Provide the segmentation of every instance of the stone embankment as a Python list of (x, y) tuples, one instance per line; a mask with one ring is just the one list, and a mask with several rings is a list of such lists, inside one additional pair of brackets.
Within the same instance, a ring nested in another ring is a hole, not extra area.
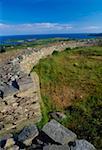
[(16, 136), (11, 135), (13, 134), (4, 137), (3, 136), (1, 140), (0, 138), (0, 146), (2, 149), (3, 150), (96, 150), (94, 146), (90, 143), (87, 141), (83, 139), (77, 139), (77, 135), (70, 130), (66, 128), (59, 123), (55, 120), (54, 119), (49, 122), (39, 131), (36, 125), (31, 125), (27, 126), (20, 131)]

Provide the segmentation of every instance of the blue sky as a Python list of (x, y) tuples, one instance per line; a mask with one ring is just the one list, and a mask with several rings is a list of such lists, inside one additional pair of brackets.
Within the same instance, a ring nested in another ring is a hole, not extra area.
[(60, 33), (75, 33), (98, 32), (102, 32), (102, 0), (0, 0), (0, 34), (4, 35), (15, 34), (41, 34)]

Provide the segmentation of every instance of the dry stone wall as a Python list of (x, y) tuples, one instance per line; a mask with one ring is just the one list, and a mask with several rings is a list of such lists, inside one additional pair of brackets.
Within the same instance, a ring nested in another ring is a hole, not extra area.
[(22, 70), (27, 72), (28, 73), (30, 72), (32, 67), (38, 63), (40, 59), (47, 57), (47, 56), (52, 54), (54, 50), (55, 51), (63, 51), (64, 49), (69, 47), (72, 48), (84, 46), (85, 46), (87, 45), (83, 42), (69, 41), (70, 42), (66, 42), (62, 43), (62, 42), (54, 44), (54, 45), (47, 47), (42, 48), (39, 50), (35, 50), (34, 48), (34, 52), (33, 50), (30, 54), (26, 55), (23, 55), (23, 61), (21, 61), (20, 65)]
[(16, 58), (10, 59), (0, 63), (0, 133), (3, 133), (12, 129), (20, 128), (24, 126), (26, 124), (33, 121), (34, 122), (38, 122), (41, 118), (40, 103), (41, 99), (40, 92), (39, 83), (39, 79), (36, 73), (30, 74), (32, 75), (29, 74), (33, 66), (37, 64), (41, 58), (44, 58), (53, 53), (53, 51), (63, 51), (65, 48), (70, 47), (70, 48), (82, 46), (86, 46), (84, 42), (69, 41), (67, 42), (60, 42), (41, 48), (42, 49), (36, 48), (28, 48), (24, 50), (23, 50), (14, 57)]
[(21, 70), (20, 65), (20, 61), (18, 57), (11, 60), (6, 61), (2, 63), (0, 63), (0, 134), (3, 134), (10, 131), (10, 130), (14, 130), (19, 129), (26, 125), (28, 123), (29, 125), (29, 122), (37, 122), (41, 120), (40, 102), (41, 98), (40, 96), (39, 81), (38, 75), (35, 73), (28, 75), (25, 70), (25, 72)]

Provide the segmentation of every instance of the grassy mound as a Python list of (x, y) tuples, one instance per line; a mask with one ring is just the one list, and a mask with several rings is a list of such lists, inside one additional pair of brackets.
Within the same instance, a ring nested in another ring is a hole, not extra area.
[(76, 133), (79, 137), (80, 138), (84, 138), (91, 142), (93, 144), (98, 148), (100, 149), (102, 145), (101, 136), (101, 126), (102, 118), (101, 120), (102, 111), (101, 106), (102, 108), (102, 47), (92, 47), (88, 48), (79, 48), (73, 49), (71, 50), (67, 48), (65, 51), (59, 53), (54, 51), (53, 55), (52, 55), (45, 59), (41, 60), (40, 60), (39, 64), (32, 70), (37, 72), (39, 76), (41, 89), (42, 101), (41, 105), (43, 118), (39, 125), (40, 127), (46, 123), (50, 118), (49, 113), (52, 112), (57, 111), (61, 111), (65, 113), (67, 117), (63, 120), (61, 120), (61, 123)]

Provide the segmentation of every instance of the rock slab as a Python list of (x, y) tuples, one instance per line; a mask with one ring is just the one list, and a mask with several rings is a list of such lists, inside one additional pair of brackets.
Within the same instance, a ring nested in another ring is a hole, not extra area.
[(23, 142), (26, 146), (27, 144), (27, 146), (31, 144), (33, 139), (37, 136), (38, 136), (39, 133), (37, 127), (35, 125), (31, 125), (29, 126), (24, 128), (18, 136), (18, 141)]
[(67, 145), (48, 145), (50, 146), (46, 146), (42, 149), (45, 150), (70, 150), (69, 146)]
[(42, 131), (46, 134), (52, 139), (56, 142), (57, 142), (63, 145), (65, 144), (69, 144), (67, 143), (72, 142), (76, 140), (77, 136), (77, 135), (68, 129), (63, 126), (55, 120), (52, 120), (46, 124), (42, 129)]
[(71, 145), (71, 150), (96, 150), (96, 149), (92, 144), (87, 141), (83, 139), (81, 140), (76, 140), (75, 142), (75, 146), (73, 148)]

